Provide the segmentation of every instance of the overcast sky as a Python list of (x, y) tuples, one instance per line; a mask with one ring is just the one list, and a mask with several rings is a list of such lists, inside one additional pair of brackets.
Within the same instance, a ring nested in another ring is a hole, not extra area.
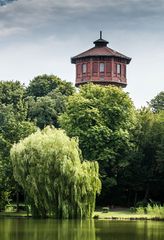
[(4, 6), (0, 6), (0, 80), (19, 80), (27, 85), (32, 78), (43, 73), (56, 75), (68, 81), (74, 82), (75, 76), (75, 66), (70, 63), (70, 57), (78, 54), (94, 46), (93, 41), (99, 38), (99, 31), (103, 30), (103, 38), (109, 41), (109, 47), (133, 58), (131, 62), (128, 66), (128, 86), (124, 91), (128, 91), (136, 106), (137, 107), (143, 106), (158, 93), (164, 89), (164, 0), (85, 0), (16, 0)]

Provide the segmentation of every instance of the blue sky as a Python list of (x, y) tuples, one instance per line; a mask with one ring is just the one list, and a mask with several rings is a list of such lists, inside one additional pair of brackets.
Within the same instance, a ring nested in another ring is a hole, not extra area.
[(130, 96), (137, 107), (143, 106), (164, 88), (164, 72), (163, 68), (164, 58), (164, 32), (163, 28), (164, 18), (164, 0), (103, 0), (102, 2), (98, 0), (33, 0), (18, 0), (4, 6), (0, 6), (0, 80), (19, 80), (27, 85), (34, 76), (45, 73), (57, 75), (63, 79), (74, 82), (75, 76), (75, 71), (74, 66), (70, 62), (70, 57), (75, 55), (92, 47), (94, 43), (91, 43), (99, 37), (99, 31), (103, 30), (103, 38), (109, 41), (109, 47), (110, 47), (132, 58), (132, 60), (128, 67), (128, 87), (124, 90), (129, 92)]

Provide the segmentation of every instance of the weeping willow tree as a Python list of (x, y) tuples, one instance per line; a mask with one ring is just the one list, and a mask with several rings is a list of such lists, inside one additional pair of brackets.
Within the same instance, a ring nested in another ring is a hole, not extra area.
[(11, 157), (13, 166), (14, 176), (16, 180), (23, 188), (27, 196), (28, 203), (31, 207), (33, 217), (34, 216), (41, 217), (52, 216), (56, 218), (87, 218), (91, 217), (95, 207), (95, 203), (96, 193), (100, 193), (101, 183), (98, 174), (99, 171), (97, 162), (93, 162), (83, 161), (80, 152), (76, 139), (71, 139), (65, 134), (63, 130), (59, 130), (47, 127), (43, 130), (37, 132), (22, 140), (18, 144), (14, 144), (11, 150)]

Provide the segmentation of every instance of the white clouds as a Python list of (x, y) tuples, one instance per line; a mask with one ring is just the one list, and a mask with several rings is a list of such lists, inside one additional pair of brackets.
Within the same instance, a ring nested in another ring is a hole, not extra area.
[(10, 27), (12, 28), (8, 27), (8, 28), (1, 26), (0, 29), (1, 29), (0, 34), (0, 38), (6, 37), (20, 33), (24, 33), (24, 29), (23, 28), (15, 27)]

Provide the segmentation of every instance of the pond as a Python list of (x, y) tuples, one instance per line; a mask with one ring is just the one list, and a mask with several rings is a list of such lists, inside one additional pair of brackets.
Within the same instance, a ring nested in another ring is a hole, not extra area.
[(7, 218), (5, 219), (0, 219), (0, 240), (68, 240), (130, 240), (164, 240), (164, 222), (148, 221), (119, 221), (97, 220), (88, 221), (62, 220), (54, 220), (50, 219), (46, 220), (21, 219), (11, 219)]

